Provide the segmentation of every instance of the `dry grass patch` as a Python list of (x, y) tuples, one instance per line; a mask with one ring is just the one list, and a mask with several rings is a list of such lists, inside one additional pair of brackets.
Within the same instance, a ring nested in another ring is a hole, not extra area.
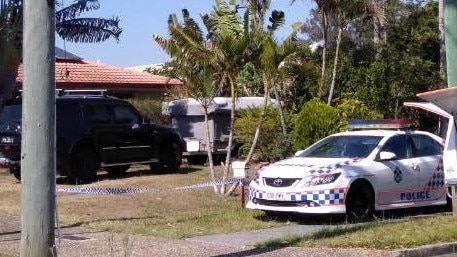
[[(68, 225), (81, 225), (99, 229), (122, 233), (150, 235), (169, 238), (182, 238), (205, 234), (220, 233), (263, 228), (284, 225), (282, 221), (269, 220), (262, 212), (249, 210), (240, 207), (240, 200), (237, 189), (232, 196), (222, 197), (215, 194), (212, 187), (208, 187), (189, 189), (175, 189), (184, 186), (203, 184), (210, 182), (209, 172), (206, 167), (195, 166), (182, 168), (180, 173), (172, 174), (155, 174), (145, 170), (143, 165), (131, 169), (121, 178), (111, 178), (104, 173), (100, 173), (96, 182), (83, 185), (73, 185), (58, 183), (57, 203), (59, 218), (62, 223)], [(13, 176), (4, 172), (0, 177), (0, 211), (19, 216), (20, 200), (20, 183), (16, 182)], [(74, 189), (77, 188), (121, 188), (148, 189), (148, 193), (111, 195), (79, 194), (59, 192), (63, 189)], [(218, 172), (222, 172), (222, 167), (218, 167)]]
[(20, 211), (20, 193), (21, 187), (19, 182), (5, 169), (0, 169), (0, 212), (5, 213), (12, 215), (19, 215)]

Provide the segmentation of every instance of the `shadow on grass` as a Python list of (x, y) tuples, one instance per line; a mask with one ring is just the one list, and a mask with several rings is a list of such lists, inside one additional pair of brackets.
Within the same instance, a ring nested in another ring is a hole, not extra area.
[(260, 247), (286, 247), (295, 246), (300, 243), (304, 241), (311, 240), (317, 240), (335, 237), (340, 236), (346, 234), (353, 233), (358, 231), (378, 227), (386, 224), (383, 222), (378, 222), (374, 222), (355, 224), (346, 224), (334, 226), (330, 226), (324, 227), (313, 233), (306, 235), (288, 235), (284, 237), (267, 241), (256, 245)]
[(256, 248), (243, 251), (235, 252), (230, 254), (216, 255), (210, 257), (220, 257), (235, 256), (240, 257), (255, 256), (268, 253), (271, 252), (273, 252), (279, 249), (284, 248), (282, 247), (265, 247), (261, 248)]
[[(253, 218), (263, 221), (269, 221), (273, 220), (286, 223), (294, 223), (298, 225), (340, 225), (351, 224), (351, 223), (344, 214), (305, 214), (282, 212), (261, 212)], [(434, 215), (448, 213), (452, 211), (448, 206), (430, 206), (426, 207), (421, 207), (382, 211), (375, 212), (375, 221), (383, 220), (386, 221), (400, 221), (404, 219), (409, 219), (417, 217), (423, 217), (429, 215)], [(369, 224), (371, 222), (364, 222)]]
[[(121, 179), (134, 177), (149, 176), (156, 176), (170, 174), (181, 174), (183, 175), (193, 173), (202, 169), (197, 166), (194, 167), (190, 166), (185, 167), (181, 167), (177, 172), (153, 171), (149, 169), (140, 169), (130, 170), (124, 173), (120, 174), (110, 174), (104, 171), (105, 170), (100, 170), (97, 175), (97, 182), (106, 180)], [(56, 182), (58, 184), (68, 185), (83, 184), (90, 184), (93, 182), (83, 182), (72, 180), (65, 176), (58, 176)]]

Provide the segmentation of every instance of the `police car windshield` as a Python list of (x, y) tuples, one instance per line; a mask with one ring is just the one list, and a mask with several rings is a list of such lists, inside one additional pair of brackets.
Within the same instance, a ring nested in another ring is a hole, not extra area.
[(19, 121), (21, 120), (22, 110), (22, 104), (14, 104), (10, 105), (6, 105), (3, 109), (0, 114), (0, 125), (5, 123), (6, 122), (15, 121)]
[(305, 150), (299, 157), (306, 157), (329, 158), (366, 158), (375, 148), (379, 143), (383, 136), (372, 136), (350, 135), (341, 135), (339, 136), (332, 136), (325, 139), (321, 141), (317, 144)]

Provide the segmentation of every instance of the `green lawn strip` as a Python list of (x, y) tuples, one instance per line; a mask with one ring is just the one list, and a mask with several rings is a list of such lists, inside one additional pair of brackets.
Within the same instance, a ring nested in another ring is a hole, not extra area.
[(432, 217), (416, 218), (397, 221), (381, 220), (369, 223), (359, 224), (348, 224), (329, 227), (326, 227), (310, 235), (298, 236), (289, 236), (265, 242), (258, 245), (259, 247), (266, 246), (289, 246), (306, 247), (361, 248), (387, 250), (399, 249), (415, 247), (434, 243), (451, 242), (457, 240), (457, 217), (451, 216), (434, 216)]
[(15, 257), (19, 255), (14, 255), (8, 254), (0, 253), (0, 257)]
[(190, 213), (175, 215), (171, 215), (165, 218), (161, 217), (126, 221), (104, 221), (92, 222), (84, 225), (93, 228), (118, 233), (137, 234), (167, 238), (175, 238), (179, 239), (212, 234), (225, 233), (248, 230), (253, 230), (281, 226), (285, 225), (283, 221), (279, 221), (272, 219), (268, 219), (262, 212), (249, 210), (236, 207), (227, 207), (229, 208), (209, 210), (203, 213)]

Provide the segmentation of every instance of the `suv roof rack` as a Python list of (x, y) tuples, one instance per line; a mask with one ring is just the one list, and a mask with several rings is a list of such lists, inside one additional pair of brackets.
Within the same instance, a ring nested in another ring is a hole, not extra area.
[(115, 97), (108, 95), (107, 90), (105, 89), (93, 89), (83, 90), (85, 89), (79, 90), (75, 90), (58, 89), (56, 92), (57, 96), (74, 97), (94, 97), (115, 98)]
[(102, 89), (84, 90), (69, 90), (59, 89), (58, 91), (61, 96), (66, 95), (64, 96), (73, 95), (82, 95), (99, 96), (107, 96), (107, 91), (106, 89)]

